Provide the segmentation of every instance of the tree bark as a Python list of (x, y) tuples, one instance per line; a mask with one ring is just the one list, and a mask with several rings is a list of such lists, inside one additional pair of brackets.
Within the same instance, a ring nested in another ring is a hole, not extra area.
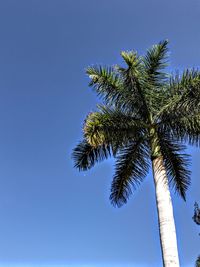
[(180, 266), (179, 261), (177, 243), (175, 225), (174, 220), (172, 203), (170, 194), (166, 172), (163, 162), (162, 155), (152, 160), (152, 164), (154, 180), (155, 185), (156, 197), (158, 215), (159, 227), (160, 240), (162, 252), (163, 262), (163, 267), (175, 267)]

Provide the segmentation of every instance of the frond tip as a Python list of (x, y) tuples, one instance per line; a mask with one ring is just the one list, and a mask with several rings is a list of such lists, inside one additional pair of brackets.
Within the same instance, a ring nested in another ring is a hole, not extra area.
[(86, 140), (82, 140), (73, 151), (72, 156), (73, 159), (75, 164), (74, 167), (79, 169), (79, 171), (85, 171), (89, 169), (94, 166), (94, 164), (108, 158), (111, 154), (110, 147), (105, 145), (101, 145), (96, 147), (94, 147), (89, 144), (88, 144)]
[(122, 57), (130, 69), (131, 68), (135, 68), (135, 69), (139, 66), (140, 62), (140, 61), (136, 52), (132, 51), (122, 51), (121, 54)]

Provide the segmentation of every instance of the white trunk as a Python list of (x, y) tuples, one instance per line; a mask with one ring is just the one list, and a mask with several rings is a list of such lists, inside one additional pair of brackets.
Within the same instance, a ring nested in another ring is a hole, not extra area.
[(177, 243), (175, 226), (173, 214), (173, 210), (172, 203), (169, 190), (168, 182), (165, 168), (163, 164), (163, 160), (161, 156), (153, 160), (152, 164), (154, 177), (154, 181), (156, 190), (156, 198), (159, 224), (160, 238), (163, 260), (163, 266), (168, 267), (175, 267), (179, 266), (179, 261)]

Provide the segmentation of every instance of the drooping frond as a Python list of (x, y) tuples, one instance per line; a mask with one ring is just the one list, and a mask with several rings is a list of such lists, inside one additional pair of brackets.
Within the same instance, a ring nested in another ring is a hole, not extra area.
[(84, 128), (84, 135), (86, 139), (90, 144), (94, 146), (104, 144), (110, 144), (112, 147), (117, 145), (121, 146), (128, 142), (132, 139), (134, 139), (140, 135), (145, 132), (145, 125), (147, 128), (147, 125), (139, 120), (135, 119), (129, 114), (127, 114), (117, 109), (113, 109), (105, 106), (98, 106), (100, 111), (96, 112), (90, 113), (87, 117), (85, 121)]
[(124, 148), (120, 151), (117, 157), (116, 162), (115, 174), (112, 182), (110, 199), (112, 204), (119, 207), (126, 203), (129, 197), (132, 193), (138, 184), (139, 185), (147, 174), (149, 167), (147, 157), (148, 159), (148, 149), (140, 138), (137, 142), (131, 142)]
[(161, 151), (163, 158), (169, 181), (170, 184), (181, 197), (185, 200), (186, 198), (186, 191), (188, 187), (190, 184), (190, 171), (188, 170), (189, 160), (189, 155), (182, 152), (186, 149), (185, 145), (181, 144), (174, 139), (173, 139), (168, 135), (161, 133), (159, 135), (159, 139)]
[(168, 40), (165, 40), (154, 46), (148, 50), (146, 54), (143, 58), (144, 67), (145, 71), (146, 85), (150, 86), (152, 85), (155, 87), (159, 87), (163, 85), (163, 81), (167, 80), (166, 79), (166, 75), (167, 74), (162, 71), (167, 65), (168, 47), (167, 48), (168, 42)]
[(189, 144), (194, 145), (200, 145), (200, 72), (193, 70), (185, 70), (181, 76), (177, 74), (174, 78), (172, 78), (169, 86), (168, 95), (168, 100), (166, 104), (160, 110), (157, 115), (156, 121), (162, 126), (164, 130), (173, 134), (175, 138), (185, 142), (189, 142)]
[(184, 97), (186, 92), (187, 95), (188, 89), (190, 90), (197, 82), (198, 85), (200, 77), (200, 73), (198, 69), (186, 69), (181, 74), (178, 72), (176, 72), (176, 74), (171, 76), (170, 82), (169, 84), (169, 88), (171, 95), (171, 96), (176, 95), (180, 95)]
[[(200, 146), (200, 113), (196, 115), (189, 115), (179, 119), (179, 120), (175, 122), (176, 124), (177, 125), (173, 128), (175, 129), (174, 131), (178, 138), (179, 137), (180, 137), (182, 141), (186, 141), (187, 142), (191, 145), (195, 145)], [(178, 131), (178, 135), (177, 133)]]
[(168, 117), (168, 121), (165, 117), (165, 120), (159, 123), (161, 129), (162, 127), (164, 131), (169, 132), (175, 136), (173, 137), (183, 142), (187, 142), (191, 145), (195, 145), (200, 146), (200, 113), (196, 113), (198, 114), (190, 114), (186, 115), (180, 114), (178, 117), (178, 114), (174, 114)]
[(166, 96), (168, 99), (167, 103), (163, 106), (157, 115), (158, 120), (166, 121), (174, 117), (179, 117), (179, 118), (183, 117), (187, 115), (192, 115), (196, 114), (200, 112), (200, 71), (192, 69), (194, 70), (185, 70), (182, 75), (177, 74), (174, 76), (172, 76), (170, 82), (168, 86), (168, 91), (166, 91)]
[(111, 157), (111, 150), (109, 146), (107, 145), (100, 145), (96, 147), (91, 146), (86, 140), (84, 140), (80, 142), (73, 151), (72, 156), (73, 159), (75, 163), (75, 167), (83, 171), (87, 170), (94, 166), (94, 164), (108, 158), (110, 155)]

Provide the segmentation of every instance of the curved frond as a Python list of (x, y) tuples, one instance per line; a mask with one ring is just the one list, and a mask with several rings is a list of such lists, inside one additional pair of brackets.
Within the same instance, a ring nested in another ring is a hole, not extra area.
[(185, 117), (182, 113), (181, 115), (177, 116), (177, 114), (171, 115), (169, 119), (163, 122), (162, 121), (158, 124), (160, 128), (162, 128), (163, 133), (164, 131), (169, 132), (175, 136), (173, 137), (181, 141), (187, 142), (191, 145), (195, 145), (200, 146), (200, 113), (196, 114), (193, 114), (185, 115)]
[(89, 84), (91, 86), (92, 86), (97, 93), (104, 101), (107, 105), (113, 105), (118, 106), (125, 107), (129, 106), (129, 99), (127, 98), (127, 94), (125, 94), (124, 90), (123, 85), (117, 74), (113, 68), (104, 67), (100, 66), (92, 66), (87, 68), (86, 72), (91, 80)]
[(158, 87), (160, 87), (166, 79), (166, 75), (162, 70), (167, 66), (168, 46), (167, 48), (168, 42), (168, 40), (164, 40), (159, 43), (148, 50), (146, 54), (143, 58), (144, 67), (145, 71), (146, 84), (151, 85)]
[(107, 144), (114, 145), (119, 144), (121, 147), (125, 143), (129, 142), (132, 139), (138, 138), (138, 136), (145, 132), (145, 123), (144, 123), (117, 109), (112, 109), (108, 107), (104, 106), (98, 106), (100, 111), (96, 112), (90, 113), (87, 117), (85, 121), (84, 128), (84, 135), (86, 139), (90, 144), (94, 146), (103, 144)]
[(169, 183), (181, 197), (185, 200), (186, 198), (186, 191), (188, 187), (190, 184), (190, 172), (188, 168), (190, 162), (189, 158), (190, 159), (188, 154), (182, 153), (186, 148), (183, 144), (181, 144), (173, 139), (173, 140), (168, 136), (164, 134), (160, 133), (159, 135), (159, 139), (161, 151), (169, 180)]
[[(132, 71), (132, 73), (137, 76), (138, 74), (139, 76), (139, 71), (141, 68), (141, 62), (140, 58), (137, 54), (137, 52), (133, 51), (123, 51), (122, 50), (121, 55), (123, 59), (127, 65), (130, 71), (131, 69)], [(120, 68), (118, 69), (122, 71), (120, 72), (122, 72), (126, 69)]]
[(80, 142), (73, 151), (72, 155), (75, 165), (73, 166), (79, 169), (79, 171), (84, 171), (89, 169), (95, 165), (95, 163), (96, 163), (108, 158), (110, 155), (111, 157), (111, 150), (109, 146), (107, 145), (100, 145), (96, 147), (91, 146), (86, 140), (84, 140)]
[(172, 75), (168, 88), (168, 91), (166, 91), (166, 95), (168, 98), (167, 102), (162, 108), (157, 115), (157, 120), (162, 121), (167, 121), (172, 118), (177, 117), (181, 118), (188, 115), (194, 115), (200, 112), (200, 71), (196, 70), (188, 70), (188, 69), (183, 72), (182, 76), (178, 74), (173, 77)]
[(136, 189), (136, 186), (139, 185), (147, 174), (149, 166), (148, 163), (148, 148), (140, 138), (137, 142), (132, 142), (120, 151), (117, 157), (116, 161), (115, 174), (112, 182), (110, 199), (112, 204), (119, 207), (126, 203), (133, 190)]

